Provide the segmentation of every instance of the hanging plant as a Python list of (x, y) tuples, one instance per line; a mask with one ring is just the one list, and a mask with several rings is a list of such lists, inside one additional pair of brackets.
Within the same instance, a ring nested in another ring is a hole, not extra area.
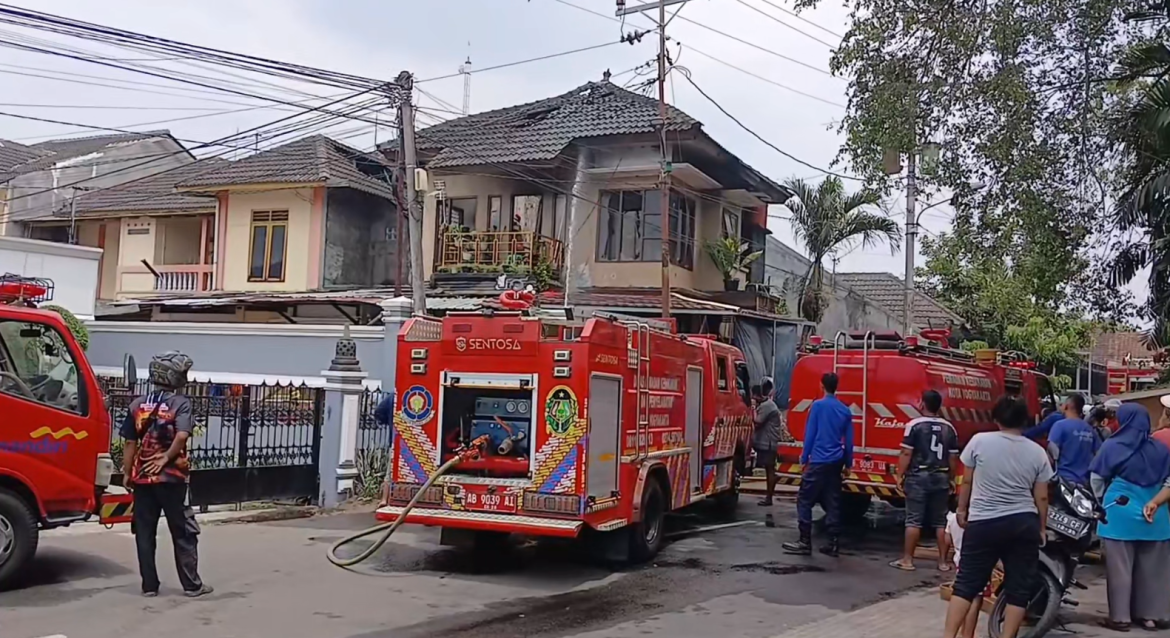
[(732, 237), (725, 237), (720, 239), (707, 242), (706, 247), (708, 254), (719, 271), (722, 275), (726, 290), (739, 290), (739, 281), (735, 279), (735, 275), (742, 271), (762, 255), (763, 251), (757, 250), (753, 251), (750, 245)]

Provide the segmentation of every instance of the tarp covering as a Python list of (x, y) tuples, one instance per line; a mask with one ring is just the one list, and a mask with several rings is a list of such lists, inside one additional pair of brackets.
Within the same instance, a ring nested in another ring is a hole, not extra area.
[(750, 385), (758, 385), (764, 377), (772, 377), (775, 388), (774, 396), (779, 409), (788, 410), (792, 371), (795, 365), (799, 335), (799, 325), (783, 322), (773, 322), (762, 319), (740, 317), (736, 319), (733, 340), (733, 344), (743, 352), (748, 369)]

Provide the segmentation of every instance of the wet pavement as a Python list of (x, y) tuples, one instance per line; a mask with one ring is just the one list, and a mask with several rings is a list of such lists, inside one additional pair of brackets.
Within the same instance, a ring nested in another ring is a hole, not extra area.
[[(0, 594), (0, 621), (4, 638), (37, 638), (50, 635), (93, 638), (133, 638), (163, 633), (174, 638), (200, 636), (362, 638), (558, 637), (735, 636), (767, 638), (940, 582), (939, 574), (924, 564), (918, 572), (904, 573), (886, 567), (900, 541), (900, 530), (854, 530), (838, 558), (785, 556), (779, 544), (796, 536), (791, 503), (773, 506), (776, 528), (762, 526), (765, 510), (751, 501), (740, 505), (740, 517), (753, 523), (686, 536), (670, 543), (653, 564), (619, 569), (593, 557), (579, 545), (560, 542), (519, 542), (513, 547), (484, 554), (438, 546), (438, 530), (408, 526), (354, 572), (335, 568), (324, 559), (324, 552), (336, 539), (374, 523), (369, 513), (353, 513), (282, 522), (206, 526), (201, 541), (202, 572), (217, 591), (206, 599), (188, 600), (179, 594), (165, 534), (160, 537), (159, 563), (165, 586), (157, 599), (140, 598), (132, 537), (122, 530), (83, 535), (46, 535), (36, 573), (26, 588)], [(677, 531), (713, 523), (701, 514), (673, 519), (670, 528)]]

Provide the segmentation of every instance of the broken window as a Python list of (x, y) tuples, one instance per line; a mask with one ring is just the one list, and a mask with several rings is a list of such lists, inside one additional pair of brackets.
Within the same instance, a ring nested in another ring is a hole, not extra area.
[(604, 206), (599, 224), (598, 260), (615, 262), (624, 261), (655, 261), (661, 259), (661, 224), (657, 191), (615, 191), (601, 193), (601, 199)]
[(502, 196), (489, 196), (488, 200), (489, 222), (489, 231), (504, 231), (509, 229), (503, 227), (502, 223), (507, 220), (501, 220), (502, 208)]
[(515, 195), (512, 199), (513, 204), (512, 217), (512, 230), (526, 232), (539, 232), (543, 198), (541, 195)]

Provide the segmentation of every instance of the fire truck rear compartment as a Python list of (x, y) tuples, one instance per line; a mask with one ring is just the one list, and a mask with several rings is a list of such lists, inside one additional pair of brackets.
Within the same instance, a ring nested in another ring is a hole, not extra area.
[(532, 390), (523, 388), (485, 387), (480, 386), (464, 387), (449, 384), (444, 390), (441, 409), (441, 440), (443, 461), (451, 459), (462, 446), (482, 436), (487, 436), (489, 441), (481, 458), (464, 462), (458, 468), (458, 474), (504, 478), (528, 478), (530, 469), (530, 451), (534, 408)]

